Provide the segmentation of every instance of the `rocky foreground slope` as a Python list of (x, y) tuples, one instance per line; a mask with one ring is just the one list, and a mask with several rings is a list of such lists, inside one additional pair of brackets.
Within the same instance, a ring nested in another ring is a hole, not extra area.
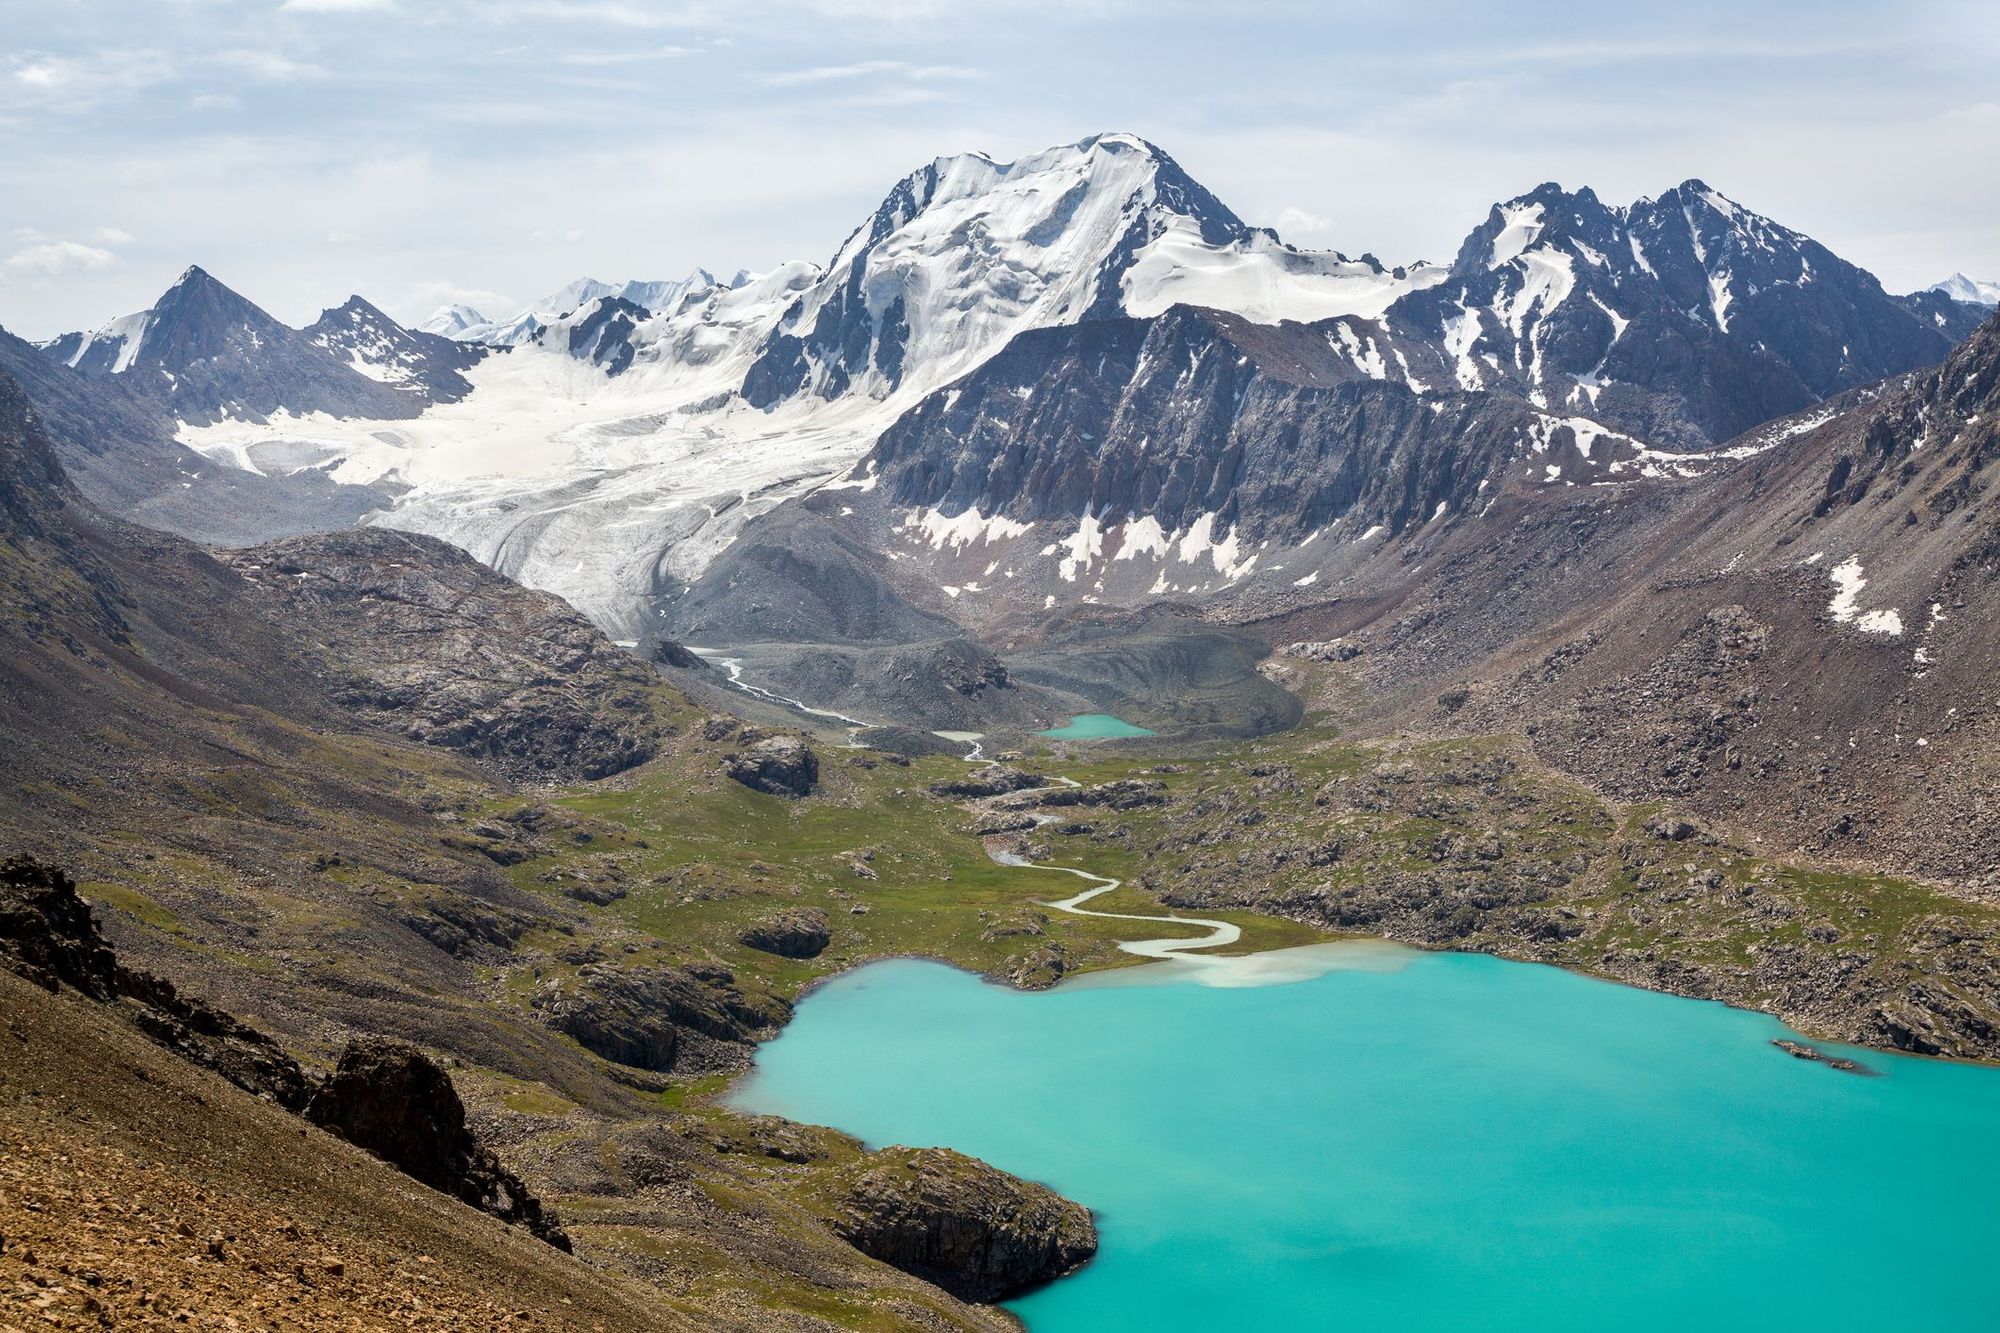
[[(784, 1019), (798, 977), (731, 971), (747, 947), (638, 924), (608, 909), (641, 886), (622, 875), (542, 879), (537, 857), (610, 840), (611, 830), (521, 796), (505, 773), (560, 773), (571, 744), (465, 745), (447, 726), (413, 743), (356, 682), (375, 676), (409, 689), (388, 712), (504, 718), (523, 687), (573, 693), (614, 729), (643, 724), (661, 752), (644, 767), (679, 800), (794, 801), (752, 792), (726, 772), (744, 737), (704, 738), (701, 710), (551, 604), (419, 539), (366, 535), (322, 565), (329, 601), (381, 605), (382, 619), (323, 633), (311, 598), (282, 597), (183, 541), (106, 519), (68, 486), (33, 411), (0, 379), (0, 764), (9, 776), (0, 840), (72, 868), (81, 894), (103, 911), (113, 961), (60, 873), (21, 871), (44, 910), (0, 918), (66, 923), (15, 954), (63, 990), (22, 1005), (18, 1030), (47, 1033), (47, 1055), (5, 1064), (7, 1132), (38, 1150), (14, 1162), (0, 1260), (69, 1316), (95, 1319), (97, 1305), (200, 1310), (274, 1299), (310, 1327), (330, 1305), (477, 1327), (520, 1310), (552, 1326), (637, 1325), (621, 1275), (652, 1285), (644, 1301), (706, 1328), (828, 1328), (827, 1304), (885, 1327), (987, 1330), (1005, 1321), (859, 1250), (836, 1230), (834, 1175), (869, 1159), (843, 1136), (814, 1130), (781, 1159), (744, 1146), (755, 1133), (721, 1111), (688, 1114), (666, 1096), (704, 1073), (740, 1070), (754, 1041)], [(558, 1191), (585, 1277), (465, 1239), (464, 1220), (419, 1231), (439, 1206), (538, 1225), (532, 1201)], [(940, 1226), (1004, 1246), (1010, 1196), (970, 1166), (955, 1202), (925, 1197)], [(153, 1107), (150, 1094), (181, 1084), (126, 1056), (121, 1032), (152, 1050), (142, 1034), (269, 1097), (260, 1111), (225, 1081)], [(288, 1105), (396, 1162), (436, 1190), (348, 1174), (361, 1158), (272, 1147), (317, 1132), (283, 1114)], [(1029, 1250), (1000, 1269), (1019, 1282), (1055, 1276), (1075, 1248)], [(487, 615), (524, 633), (504, 646), (482, 646), (476, 626)], [(415, 1210), (371, 1202), (397, 1188), (423, 1196)], [(513, 1104), (567, 1107), (559, 1128)], [(540, 706), (519, 705), (519, 718), (532, 739)]]
[(413, 1182), (394, 1168), (156, 1047), (106, 1012), (73, 996), (54, 996), (0, 968), (0, 1291), (6, 1319), (26, 1326), (76, 1329), (206, 1323), (226, 1316), (245, 1326), (292, 1329), (362, 1326), (454, 1330), (480, 1327), (648, 1329), (770, 1327), (674, 1309), (655, 1290), (584, 1265), (530, 1236)]

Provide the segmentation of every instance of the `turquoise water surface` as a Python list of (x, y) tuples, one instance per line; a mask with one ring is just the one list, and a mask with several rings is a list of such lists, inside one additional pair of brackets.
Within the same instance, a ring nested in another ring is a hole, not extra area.
[(1129, 723), (1115, 716), (1106, 714), (1085, 714), (1072, 717), (1065, 726), (1042, 731), (1038, 734), (1055, 738), (1083, 740), (1148, 736), (1157, 735), (1155, 731)]
[(2000, 1329), (2000, 1070), (1852, 1052), (1881, 1074), (1869, 1079), (1792, 1058), (1768, 1044), (1787, 1030), (1765, 1017), (1488, 958), (1353, 943), (1290, 952), (1329, 972), (1284, 984), (1216, 986), (1196, 979), (1247, 980), (1191, 961), (1086, 977), (1043, 994), (1018, 994), (938, 964), (905, 960), (873, 964), (813, 992), (734, 1095), (738, 1106), (841, 1127), (874, 1144), (949, 1145), (1053, 1186), (1097, 1211), (1103, 1250), (1091, 1267), (1014, 1305), (1034, 1333), (1176, 1333), (1197, 1330), (1869, 1330), (1873, 1333)]

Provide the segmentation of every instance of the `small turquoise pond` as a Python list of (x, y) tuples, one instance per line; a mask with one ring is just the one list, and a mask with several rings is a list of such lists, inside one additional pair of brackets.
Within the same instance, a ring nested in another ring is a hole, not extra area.
[(1261, 956), (1297, 964), (1290, 977), (1189, 961), (1084, 977), (1043, 994), (1018, 994), (938, 964), (903, 959), (870, 965), (812, 992), (733, 1097), (739, 1107), (838, 1126), (874, 1144), (951, 1145), (1053, 1186), (1097, 1211), (1103, 1250), (1085, 1271), (1014, 1303), (1032, 1333), (1216, 1333), (1221, 1330), (1418, 1330), (1442, 1333), (1795, 1330), (1918, 1333), (1999, 1329), (2000, 1070), (1850, 1051), (1881, 1075), (1861, 1077), (1791, 1057), (1768, 1044), (1788, 1031), (1770, 1018), (1475, 955), (1421, 954), (1365, 942)]
[(1112, 715), (1104, 714), (1085, 714), (1075, 716), (1063, 727), (1045, 730), (1037, 734), (1054, 738), (1078, 740), (1150, 736), (1158, 734), (1152, 730), (1134, 725)]

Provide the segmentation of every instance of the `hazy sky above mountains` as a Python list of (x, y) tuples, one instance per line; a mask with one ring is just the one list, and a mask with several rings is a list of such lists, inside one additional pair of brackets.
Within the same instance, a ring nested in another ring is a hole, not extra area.
[(39, 338), (146, 306), (191, 261), (293, 323), (356, 291), (410, 320), (451, 299), (501, 312), (579, 276), (656, 278), (827, 257), (900, 176), (941, 153), (978, 149), (1005, 159), (1104, 129), (1132, 130), (1158, 143), (1249, 222), (1276, 226), (1293, 243), (1400, 261), (1447, 257), (1492, 203), (1552, 179), (1622, 203), (1695, 176), (1909, 291), (1960, 270), (2000, 279), (2000, 15), (1990, 0), (1800, 3), (1691, 0), (1674, 6), (1543, 3), (1029, 0), (0, 0), (0, 325)]

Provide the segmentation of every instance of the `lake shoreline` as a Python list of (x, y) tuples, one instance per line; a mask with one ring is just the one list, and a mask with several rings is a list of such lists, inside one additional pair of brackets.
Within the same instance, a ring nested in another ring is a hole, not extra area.
[[(1681, 1277), (1643, 1257), (1686, 1250), (1698, 1272), (1756, 1281), (1731, 1299), (1776, 1302), (1824, 1327), (1848, 1328), (1846, 1283), (1808, 1283), (1806, 1295), (1763, 1280), (1770, 1263), (1803, 1265), (1825, 1242), (1847, 1263), (1868, 1246), (1953, 1252), (1983, 1243), (1983, 1221), (1950, 1222), (1971, 1135), (2000, 1107), (2000, 1084), (1981, 1066), (1889, 1054), (1878, 1078), (1858, 1078), (1772, 1046), (1786, 1029), (1773, 1016), (1487, 955), (1354, 941), (1270, 952), (1390, 952), (1393, 966), (1340, 969), (1264, 986), (1215, 990), (1179, 962), (1087, 975), (1032, 995), (944, 963), (885, 962), (879, 975), (821, 992), (726, 1096), (729, 1108), (827, 1124), (869, 1143), (946, 1144), (1081, 1201), (1099, 1215), (1103, 1249), (1092, 1266), (1013, 1306), (1037, 1332), (1210, 1329), (1224, 1325), (1199, 1315), (1224, 1287), (1257, 1327), (1309, 1327), (1290, 1315), (1335, 1293), (1297, 1288), (1331, 1276), (1361, 1293), (1360, 1312), (1434, 1299), (1414, 1281), (1460, 1283), (1457, 1264), (1506, 1290), (1569, 1290), (1574, 1315), (1601, 1279), (1636, 1284), (1637, 1329), (1680, 1318)], [(1916, 1317), (1876, 1327), (1964, 1328), (1963, 1309), (1926, 1289)], [(1888, 1273), (1894, 1259), (1854, 1297), (1865, 1310), (1910, 1295)], [(1182, 1308), (1150, 1293), (1163, 1282), (1192, 1312), (1145, 1325), (1120, 1310)], [(1578, 1326), (1538, 1311), (1534, 1321), (1471, 1320), (1492, 1330)], [(1467, 1326), (1462, 1308), (1454, 1325), (1430, 1313), (1398, 1325), (1419, 1329)], [(1556, 1241), (1574, 1231), (1604, 1245), (1601, 1253)], [(1385, 1268), (1370, 1257), (1384, 1244), (1407, 1258)], [(1191, 1050), (1205, 1051), (1203, 1077), (1186, 1077)], [(1977, 1283), (1948, 1278), (1955, 1302)], [(1259, 1133), (1240, 1132), (1254, 1107)]]

